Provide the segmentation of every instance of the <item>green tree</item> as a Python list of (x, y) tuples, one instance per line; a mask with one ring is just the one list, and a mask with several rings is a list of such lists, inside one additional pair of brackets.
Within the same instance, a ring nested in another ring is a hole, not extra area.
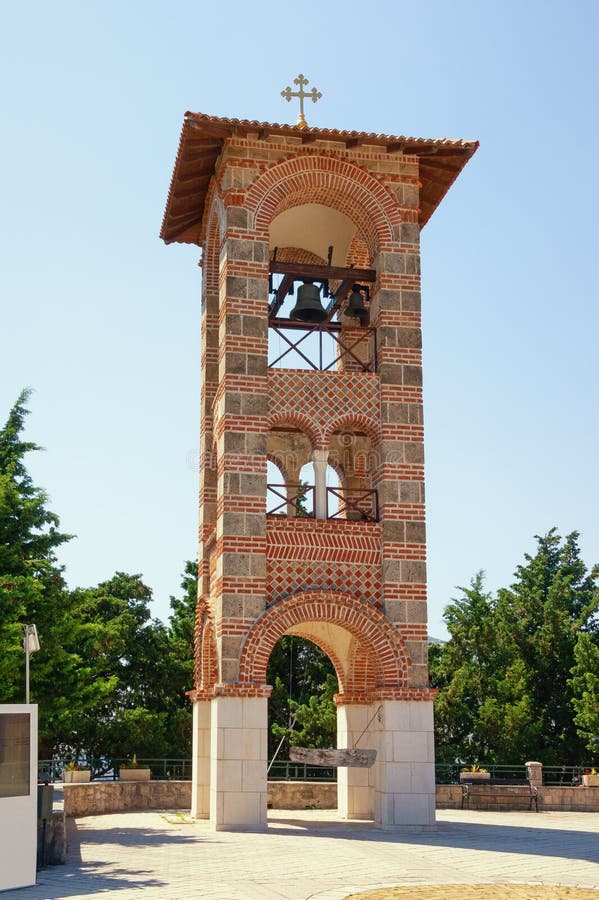
[(19, 396), (0, 432), (0, 702), (16, 702), (24, 700), (24, 673), (23, 624), (36, 623), (40, 637), (41, 650), (31, 659), (31, 700), (39, 703), (40, 756), (51, 754), (56, 722), (64, 705), (63, 687), (75, 662), (64, 647), (64, 637), (70, 627), (69, 603), (61, 566), (57, 563), (56, 550), (72, 537), (59, 531), (59, 517), (47, 508), (48, 499), (44, 490), (34, 485), (25, 465), (26, 454), (42, 450), (36, 443), (24, 440), (22, 435), (28, 410), (26, 406), (31, 391), (25, 390)]
[(168, 643), (167, 629), (161, 622), (151, 618), (150, 605), (152, 598), (151, 589), (143, 583), (141, 576), (118, 572), (111, 579), (93, 588), (72, 591), (75, 625), (72, 635), (76, 645), (70, 648), (78, 656), (77, 677), (80, 695), (86, 701), (74, 708), (70, 717), (63, 719), (62, 743), (89, 757), (158, 756), (166, 755), (169, 743), (167, 735), (169, 696)]
[(312, 642), (293, 636), (285, 635), (274, 646), (267, 669), (267, 681), (274, 687), (269, 704), (269, 755), (271, 759), (278, 747), (278, 759), (288, 759), (289, 745), (300, 743), (304, 746), (315, 747), (335, 746), (336, 740), (336, 708), (332, 698), (338, 687), (335, 671), (329, 657)]
[[(549, 764), (577, 764), (584, 761), (585, 747), (583, 720), (589, 726), (581, 698), (580, 721), (575, 723), (575, 689), (583, 697), (581, 662), (574, 683), (570, 675), (576, 663), (575, 650), (580, 639), (592, 625), (598, 607), (597, 566), (589, 572), (580, 557), (577, 532), (562, 539), (554, 530), (538, 538), (535, 556), (525, 555), (525, 564), (518, 567), (512, 587), (500, 590), (495, 598), (485, 591), (481, 572), (444, 613), (451, 639), (440, 649), (434, 648), (430, 655), (432, 684), (440, 689), (436, 705), (436, 733), (439, 758), (447, 762), (457, 760), (508, 763), (530, 758)], [(582, 641), (579, 652), (581, 660), (585, 645)]]
[(599, 607), (599, 592), (597, 586), (599, 566), (595, 565), (589, 572), (580, 556), (577, 531), (562, 539), (553, 528), (547, 535), (537, 537), (537, 550), (534, 556), (525, 555), (526, 564), (518, 567), (515, 582), (510, 589), (498, 591), (499, 626), (502, 640), (512, 656), (520, 661), (526, 686), (531, 698), (531, 711), (538, 723), (538, 759), (548, 764), (573, 764), (583, 762), (585, 757), (584, 738), (579, 734), (574, 717), (571, 671), (576, 662), (575, 649), (579, 636), (590, 627)]
[(575, 664), (572, 669), (572, 677), (570, 683), (573, 695), (573, 704), (575, 712), (574, 720), (580, 737), (585, 743), (586, 749), (596, 756), (599, 752), (599, 635), (596, 630), (591, 633), (580, 633), (574, 651)]

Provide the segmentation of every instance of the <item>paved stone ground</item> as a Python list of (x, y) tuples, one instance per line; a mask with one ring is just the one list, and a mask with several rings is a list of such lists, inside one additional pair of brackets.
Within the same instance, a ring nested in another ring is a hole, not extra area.
[[(69, 820), (69, 852), (66, 865), (42, 870), (35, 887), (4, 892), (1, 900), (79, 900), (101, 894), (121, 900), (136, 900), (143, 892), (144, 900), (309, 900), (341, 900), (351, 894), (379, 887), (429, 885), (497, 885), (497, 892), (477, 896), (510, 897), (509, 884), (563, 885), (599, 889), (599, 813), (499, 813), (439, 809), (437, 831), (425, 834), (384, 833), (368, 822), (346, 823), (329, 811), (274, 811), (270, 813), (268, 833), (210, 833), (205, 823), (194, 822), (176, 814), (151, 811), (132, 812)], [(431, 896), (444, 897), (436, 890)]]

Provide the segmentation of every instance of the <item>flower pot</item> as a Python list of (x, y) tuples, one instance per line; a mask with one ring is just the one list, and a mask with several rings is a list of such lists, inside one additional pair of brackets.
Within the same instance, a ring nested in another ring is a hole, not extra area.
[(485, 780), (490, 780), (492, 774), (488, 772), (482, 772), (468, 771), (466, 772), (460, 772), (460, 782), (469, 781), (474, 779), (482, 781)]
[(582, 782), (584, 786), (589, 787), (599, 787), (599, 774), (583, 774), (582, 778)]
[(86, 783), (90, 782), (91, 774), (90, 770), (80, 769), (75, 770), (64, 770), (62, 776), (63, 783)]
[(119, 774), (120, 781), (149, 781), (151, 776), (151, 770), (148, 768), (143, 768), (121, 768)]

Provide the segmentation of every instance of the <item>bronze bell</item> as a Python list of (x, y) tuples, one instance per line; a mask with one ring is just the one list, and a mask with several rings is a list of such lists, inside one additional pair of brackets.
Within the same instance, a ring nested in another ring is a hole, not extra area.
[(345, 315), (352, 317), (359, 318), (362, 324), (368, 317), (368, 310), (364, 305), (363, 296), (359, 289), (360, 286), (355, 284), (350, 295), (345, 311)]
[(305, 322), (309, 324), (316, 324), (324, 321), (329, 316), (320, 301), (320, 289), (309, 280), (304, 280), (304, 283), (298, 288), (296, 304), (290, 314), (290, 319)]

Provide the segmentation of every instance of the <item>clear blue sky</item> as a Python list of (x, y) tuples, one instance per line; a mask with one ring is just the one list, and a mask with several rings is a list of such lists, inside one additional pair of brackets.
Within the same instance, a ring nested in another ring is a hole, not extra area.
[(325, 96), (306, 110), (310, 125), (432, 138), (480, 139), (481, 147), (422, 234), (430, 632), (443, 637), (442, 608), (477, 569), (486, 569), (490, 590), (510, 583), (515, 566), (534, 548), (533, 535), (556, 525), (563, 534), (577, 528), (587, 564), (599, 560), (598, 304), (598, 5), (590, 0), (507, 2), (326, 2), (318, 4), (165, 2), (34, 2), (3, 4), (0, 21), (1, 113), (0, 418), (4, 417), (23, 385), (35, 388), (27, 434), (47, 449), (29, 458), (31, 475), (47, 490), (64, 529), (79, 535), (61, 554), (71, 586), (96, 584), (118, 569), (140, 573), (155, 592), (155, 615), (168, 616), (168, 595), (177, 592), (183, 561), (195, 555), (199, 410), (199, 249), (164, 245), (158, 236), (184, 110), (274, 122), (293, 122), (296, 111), (279, 93), (301, 70)]

